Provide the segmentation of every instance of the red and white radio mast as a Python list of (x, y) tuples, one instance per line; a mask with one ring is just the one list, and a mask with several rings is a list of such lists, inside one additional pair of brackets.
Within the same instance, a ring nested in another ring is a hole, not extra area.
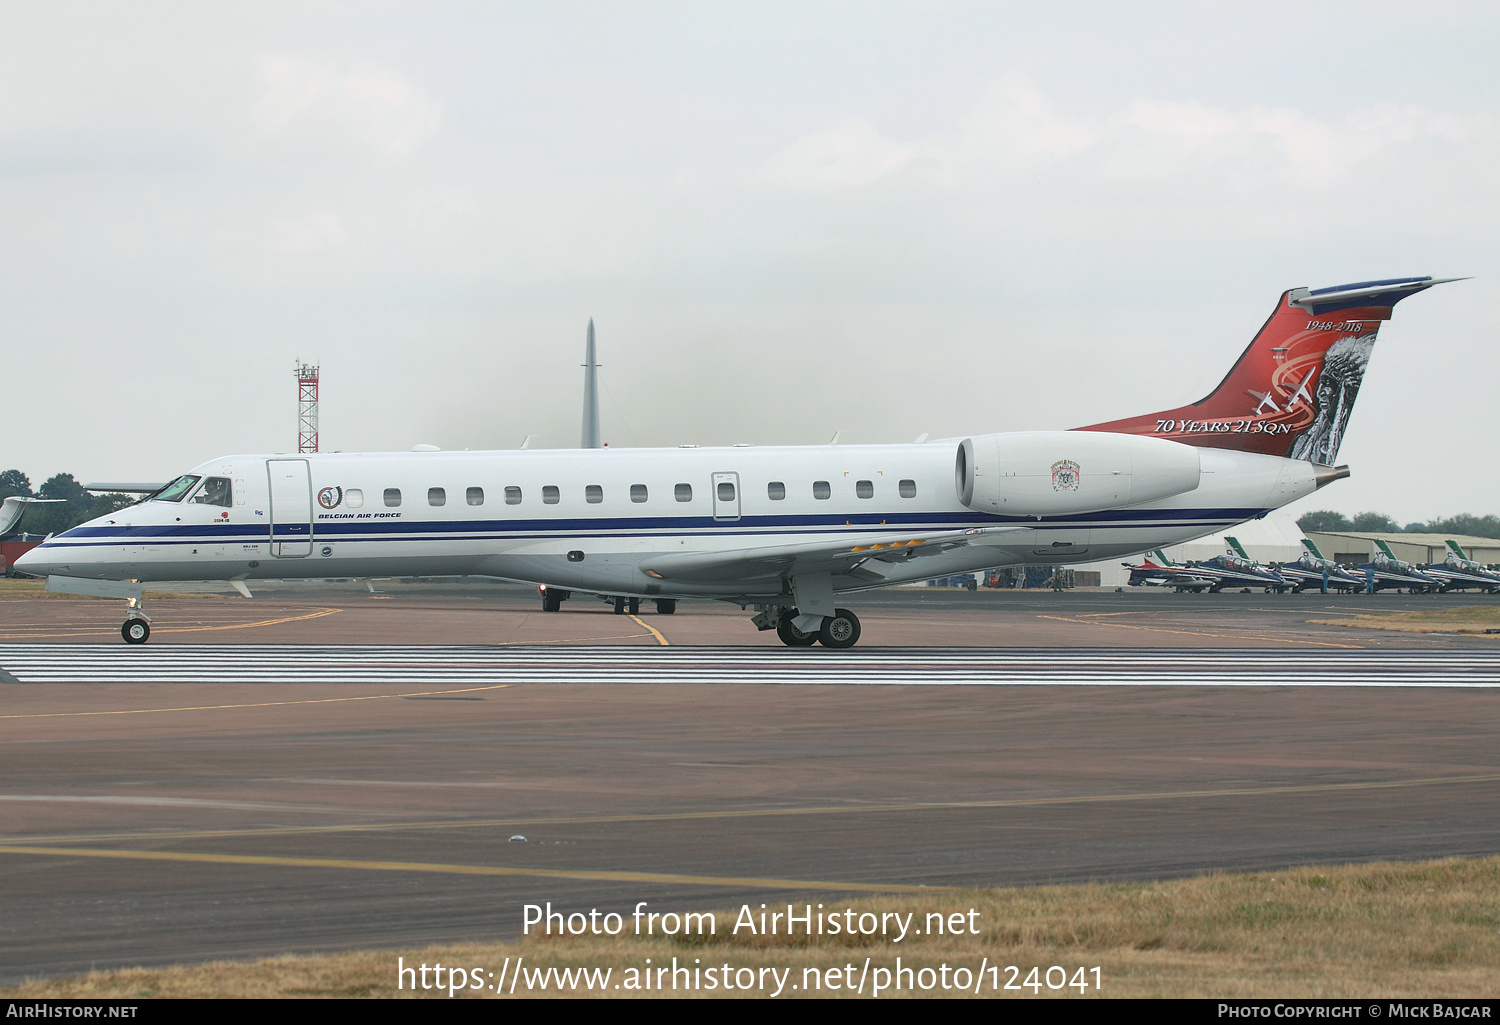
[(306, 364), (298, 360), (295, 371), (298, 381), (299, 405), (299, 432), (298, 453), (317, 453), (319, 441), (318, 408), (319, 366)]

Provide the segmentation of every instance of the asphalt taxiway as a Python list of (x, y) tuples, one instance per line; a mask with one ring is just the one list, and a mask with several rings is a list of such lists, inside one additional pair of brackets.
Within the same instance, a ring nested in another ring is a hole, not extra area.
[(543, 616), (527, 589), (435, 584), (372, 594), (346, 586), (272, 589), (254, 599), (190, 597), (149, 606), (158, 628), (143, 649), (120, 644), (115, 602), (5, 600), (0, 716), (0, 980), (127, 965), (516, 936), (523, 903), (627, 911), (642, 899), (661, 911), (887, 892), (920, 903), (921, 888), (1156, 877), (1314, 862), (1500, 853), (1499, 642), (1493, 637), (1387, 634), (1307, 622), (1347, 614), (1495, 600), (1421, 596), (875, 593), (858, 601), (866, 638), (852, 653), (766, 648), (738, 610), (684, 605), (675, 616), (614, 616), (603, 604), (577, 602)]

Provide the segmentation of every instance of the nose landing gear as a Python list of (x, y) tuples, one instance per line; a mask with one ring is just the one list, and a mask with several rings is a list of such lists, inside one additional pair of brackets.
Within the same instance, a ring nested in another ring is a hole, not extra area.
[(138, 645), (146, 643), (150, 635), (150, 621), (143, 611), (144, 601), (143, 597), (127, 598), (127, 617), (121, 627), (121, 634), (124, 641), (128, 644)]
[(53, 575), (47, 577), (46, 590), (50, 592), (127, 600), (127, 616), (121, 627), (121, 636), (127, 644), (144, 644), (150, 636), (150, 621), (144, 612), (143, 586), (137, 581), (100, 580)]

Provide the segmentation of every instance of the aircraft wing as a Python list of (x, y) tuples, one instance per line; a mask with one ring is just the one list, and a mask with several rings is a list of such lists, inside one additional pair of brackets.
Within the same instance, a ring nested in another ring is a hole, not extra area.
[(84, 489), (89, 492), (100, 493), (153, 494), (163, 489), (171, 481), (158, 483), (122, 482), (117, 483), (113, 482), (93, 483), (85, 484)]
[(948, 531), (913, 532), (909, 534), (875, 533), (842, 537), (838, 542), (818, 540), (784, 545), (724, 551), (669, 554), (646, 559), (640, 569), (650, 577), (670, 581), (723, 581), (745, 582), (777, 578), (791, 571), (807, 574), (820, 572), (845, 573), (868, 561), (896, 562), (933, 555), (958, 547), (975, 544), (995, 535), (1028, 528), (1022, 527), (998, 527)]

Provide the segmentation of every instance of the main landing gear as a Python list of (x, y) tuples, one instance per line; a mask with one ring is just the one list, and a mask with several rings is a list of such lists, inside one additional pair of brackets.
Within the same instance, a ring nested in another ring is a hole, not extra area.
[(798, 609), (782, 607), (763, 611), (752, 620), (761, 629), (774, 628), (784, 644), (793, 647), (804, 647), (819, 643), (828, 648), (840, 649), (851, 648), (857, 643), (861, 633), (860, 622), (854, 613), (846, 609), (835, 609), (833, 616), (824, 616), (817, 630), (805, 631), (799, 628), (795, 621), (799, 614)]

